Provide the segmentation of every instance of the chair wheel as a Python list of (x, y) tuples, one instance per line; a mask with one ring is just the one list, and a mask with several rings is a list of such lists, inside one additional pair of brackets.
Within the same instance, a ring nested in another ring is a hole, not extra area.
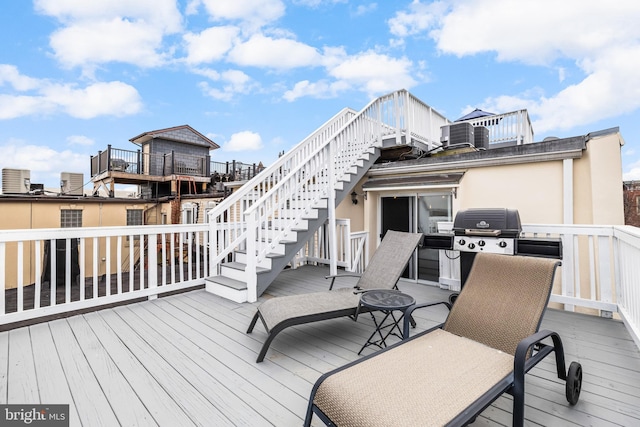
[(570, 365), (567, 376), (566, 385), (566, 398), (570, 405), (575, 405), (578, 401), (581, 390), (582, 380), (582, 368), (580, 363), (576, 362), (572, 362)]
[(452, 293), (454, 294), (450, 294), (448, 299), (450, 304), (453, 305), (455, 302), (459, 294), (460, 293)]

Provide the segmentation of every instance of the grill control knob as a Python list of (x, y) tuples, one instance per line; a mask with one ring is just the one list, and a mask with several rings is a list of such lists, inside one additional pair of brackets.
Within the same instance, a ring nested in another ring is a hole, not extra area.
[(470, 243), (468, 246), (469, 249), (473, 250), (475, 248), (475, 244), (474, 243)]
[(480, 240), (479, 242), (478, 240), (478, 246), (483, 247), (485, 246), (485, 242), (484, 240)]
[(465, 241), (464, 239), (460, 239), (458, 243), (460, 244), (458, 245), (464, 246), (466, 242)]
[(507, 242), (504, 241), (500, 241), (498, 244), (499, 247), (501, 248), (505, 248), (507, 246)]

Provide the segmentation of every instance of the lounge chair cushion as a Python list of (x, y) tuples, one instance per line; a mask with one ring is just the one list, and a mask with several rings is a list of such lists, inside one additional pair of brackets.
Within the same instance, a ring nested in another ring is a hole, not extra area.
[(469, 339), (441, 330), (436, 330), (431, 333), (414, 339), (326, 378), (317, 391), (313, 402), (325, 413), (330, 414), (333, 422), (341, 427), (438, 426), (446, 424), (492, 387), (513, 371), (513, 356)]
[(482, 253), (477, 255), (483, 262), (474, 262), (473, 266), (463, 290), (457, 299), (445, 324), (444, 329), (455, 334), (469, 338), (513, 355), (519, 342), (537, 331), (544, 311), (547, 306), (557, 261), (552, 259), (529, 257), (518, 257)]
[(359, 280), (356, 286), (360, 289), (367, 290), (385, 288), (391, 289), (395, 285), (405, 269), (408, 261), (422, 238), (422, 234), (401, 232), (389, 230), (386, 233), (380, 246), (374, 253)]
[(266, 300), (260, 305), (259, 310), (261, 316), (268, 331), (270, 331), (277, 325), (286, 320), (298, 318), (305, 316), (312, 316), (323, 313), (346, 310), (351, 310), (354, 312), (359, 303), (360, 293), (354, 293), (354, 288), (340, 288), (330, 291), (286, 296), (286, 298), (274, 298)]

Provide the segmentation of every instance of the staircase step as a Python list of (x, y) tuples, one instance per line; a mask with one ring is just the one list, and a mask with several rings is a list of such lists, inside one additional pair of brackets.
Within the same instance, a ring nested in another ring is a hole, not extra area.
[[(284, 257), (284, 255), (283, 254), (275, 253), (269, 253), (265, 255), (268, 258), (277, 258)], [(246, 254), (246, 250), (237, 250), (233, 252), (237, 253), (236, 254), (240, 253), (241, 254)]]
[(247, 284), (244, 282), (226, 277), (227, 276), (210, 276), (205, 279), (205, 281), (214, 283), (225, 286), (232, 289), (237, 290), (247, 290)]
[[(236, 270), (245, 271), (246, 269), (246, 264), (238, 262), (228, 262), (221, 265), (224, 267), (230, 268)], [(256, 270), (257, 274), (265, 273), (270, 271), (270, 269), (262, 267), (256, 267)]]
[(205, 287), (206, 291), (224, 298), (238, 303), (242, 303), (248, 301), (248, 291), (246, 283), (241, 281), (232, 279), (224, 276), (213, 276), (205, 278)]

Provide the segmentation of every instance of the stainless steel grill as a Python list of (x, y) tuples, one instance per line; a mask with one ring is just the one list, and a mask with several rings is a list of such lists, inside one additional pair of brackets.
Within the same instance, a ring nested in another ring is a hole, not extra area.
[(522, 228), (518, 211), (514, 209), (490, 208), (473, 208), (459, 211), (455, 217), (453, 225), (453, 234), (426, 234), (423, 243), (423, 247), (434, 249), (459, 251), (461, 285), (463, 287), (476, 254), (482, 252), (510, 255), (539, 256), (562, 259), (562, 245), (560, 239), (546, 238), (522, 238)]
[(459, 211), (455, 218), (453, 228), (454, 235), (453, 250), (475, 253), (484, 252), (511, 255), (516, 254), (516, 241), (522, 230), (518, 211), (514, 209), (470, 209)]

